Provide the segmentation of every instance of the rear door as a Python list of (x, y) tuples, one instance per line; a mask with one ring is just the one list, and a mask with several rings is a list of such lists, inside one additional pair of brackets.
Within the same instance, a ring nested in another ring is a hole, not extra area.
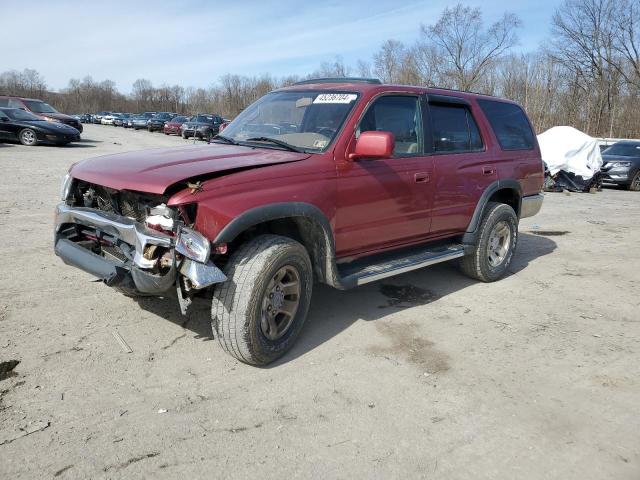
[(339, 256), (366, 252), (415, 241), (428, 236), (430, 225), (429, 211), (431, 196), (432, 159), (424, 154), (424, 137), (421, 100), (419, 95), (401, 94), (382, 95), (374, 100), (360, 120), (355, 137), (365, 131), (388, 131), (394, 134), (395, 148), (392, 158), (367, 160), (363, 159), (346, 163), (344, 167), (338, 170), (338, 199), (335, 231), (337, 252)]
[(465, 231), (471, 219), (476, 205), (485, 189), (498, 178), (497, 168), (490, 153), (492, 147), (489, 135), (484, 126), (476, 120), (479, 116), (478, 107), (460, 97), (429, 94), (428, 99), (429, 128), (434, 168), (434, 186), (431, 227), (431, 237), (445, 237), (455, 235)]

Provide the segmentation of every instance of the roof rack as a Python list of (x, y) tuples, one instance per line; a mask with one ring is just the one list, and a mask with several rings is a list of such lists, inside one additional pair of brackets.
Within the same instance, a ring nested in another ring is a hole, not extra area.
[(331, 77), (329, 78), (317, 78), (309, 79), (297, 82), (293, 85), (300, 85), (322, 83), (359, 83), (378, 84), (382, 84), (381, 80), (374, 78), (350, 77)]

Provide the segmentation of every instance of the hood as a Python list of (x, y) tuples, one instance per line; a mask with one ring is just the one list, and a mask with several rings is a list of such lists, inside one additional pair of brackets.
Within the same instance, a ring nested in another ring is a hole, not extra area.
[(612, 155), (602, 154), (602, 158), (604, 163), (613, 162), (623, 162), (621, 161), (636, 163), (640, 163), (640, 157), (636, 157), (617, 155)]
[(225, 171), (298, 161), (310, 157), (306, 154), (279, 150), (215, 144), (200, 145), (131, 152), (98, 157), (82, 161), (74, 165), (69, 173), (75, 178), (119, 190), (131, 190), (149, 193), (162, 194), (172, 185), (183, 180), (206, 176)]
[(62, 123), (50, 122), (43, 120), (22, 120), (20, 121), (11, 121), (15, 125), (31, 127), (39, 130), (51, 133), (74, 134), (79, 134), (78, 130), (68, 125)]
[(192, 121), (188, 121), (184, 123), (191, 126), (205, 126), (203, 125), (209, 126), (213, 126), (214, 124), (210, 122), (200, 122)]
[(77, 119), (76, 119), (71, 116), (65, 114), (59, 113), (35, 113), (35, 115), (45, 118), (44, 117), (54, 118), (60, 120), (73, 121), (77, 121)]

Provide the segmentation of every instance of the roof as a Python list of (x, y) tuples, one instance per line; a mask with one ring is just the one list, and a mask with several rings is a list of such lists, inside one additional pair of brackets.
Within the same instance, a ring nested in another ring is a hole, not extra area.
[(479, 99), (483, 98), (510, 103), (515, 103), (510, 100), (483, 94), (465, 91), (443, 88), (394, 84), (385, 84), (376, 79), (356, 78), (335, 78), (327, 79), (323, 78), (321, 79), (311, 79), (278, 89), (275, 91), (292, 91), (319, 90), (347, 92), (351, 92), (363, 94), (375, 94), (387, 91), (392, 92), (404, 92), (420, 94), (433, 94), (447, 96), (453, 96), (466, 99), (472, 98)]
[(43, 100), (39, 99), (24, 97), (17, 96), (13, 95), (0, 95), (0, 98), (13, 98), (28, 101), (37, 101), (44, 102)]

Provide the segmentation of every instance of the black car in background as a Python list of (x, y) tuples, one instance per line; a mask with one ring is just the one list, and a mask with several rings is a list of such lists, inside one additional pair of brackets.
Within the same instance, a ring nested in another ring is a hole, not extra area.
[(81, 133), (83, 130), (83, 126), (79, 120), (69, 115), (58, 112), (55, 108), (41, 100), (37, 99), (12, 96), (0, 96), (0, 107), (11, 108), (18, 108), (27, 111), (40, 118), (47, 121), (57, 123), (62, 123), (70, 126), (76, 129)]
[(93, 115), (91, 114), (86, 113), (82, 115), (81, 114), (80, 119), (81, 123), (93, 123)]
[(124, 126), (133, 115), (134, 114), (128, 113), (121, 113), (123, 114), (118, 114), (118, 116), (114, 118), (113, 126)]
[(601, 169), (603, 184), (613, 184), (623, 186), (632, 191), (640, 191), (640, 141), (623, 140), (617, 142), (602, 152), (603, 165)]
[(166, 122), (168, 122), (177, 115), (169, 112), (161, 112), (152, 116), (147, 123), (147, 129), (149, 132), (158, 131), (162, 131)]
[(52, 143), (58, 145), (65, 145), (71, 142), (80, 141), (80, 132), (73, 127), (62, 123), (47, 121), (31, 113), (21, 109), (15, 108), (0, 108), (0, 141), (12, 140), (16, 140), (27, 146), (33, 146), (39, 143)]
[(208, 140), (219, 133), (220, 126), (224, 121), (221, 116), (213, 114), (196, 114), (189, 121), (183, 124), (182, 129), (182, 137), (186, 139), (192, 137)]

